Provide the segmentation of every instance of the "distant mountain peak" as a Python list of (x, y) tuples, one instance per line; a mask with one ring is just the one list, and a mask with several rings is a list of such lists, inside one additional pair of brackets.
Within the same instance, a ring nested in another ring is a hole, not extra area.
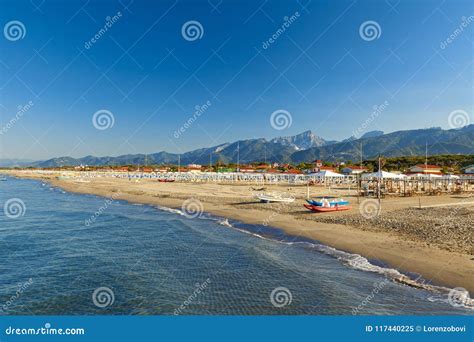
[(325, 145), (326, 141), (322, 138), (314, 134), (311, 130), (308, 130), (296, 135), (290, 136), (278, 137), (270, 140), (271, 143), (276, 143), (280, 144), (284, 146), (289, 146), (295, 148), (295, 150), (302, 150), (307, 149), (313, 147), (317, 147)]
[(384, 132), (379, 130), (375, 130), (367, 132), (360, 137), (361, 138), (369, 138), (376, 137), (384, 135)]

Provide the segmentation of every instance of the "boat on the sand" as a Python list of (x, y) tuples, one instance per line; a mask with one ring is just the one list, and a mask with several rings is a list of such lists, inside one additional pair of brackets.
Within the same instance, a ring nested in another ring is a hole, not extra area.
[(275, 193), (264, 193), (260, 194), (257, 194), (255, 197), (264, 203), (277, 202), (291, 203), (294, 202), (295, 198), (290, 196), (285, 196), (281, 194)]
[(309, 204), (304, 204), (304, 207), (314, 212), (327, 212), (342, 211), (349, 210), (352, 208), (346, 205), (336, 205), (327, 207), (321, 206), (317, 206)]
[(323, 197), (318, 197), (315, 199), (310, 199), (306, 200), (310, 205), (327, 207), (329, 206), (333, 206), (340, 205), (338, 206), (344, 205), (348, 205), (349, 203), (350, 202), (342, 198), (330, 197), (325, 196)]

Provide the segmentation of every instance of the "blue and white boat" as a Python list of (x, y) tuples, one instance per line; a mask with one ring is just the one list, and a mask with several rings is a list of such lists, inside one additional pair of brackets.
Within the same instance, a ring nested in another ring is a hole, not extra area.
[(317, 197), (316, 199), (312, 199), (306, 200), (309, 204), (316, 206), (331, 207), (338, 205), (339, 206), (344, 206), (349, 204), (349, 201), (345, 200), (341, 198), (331, 197)]

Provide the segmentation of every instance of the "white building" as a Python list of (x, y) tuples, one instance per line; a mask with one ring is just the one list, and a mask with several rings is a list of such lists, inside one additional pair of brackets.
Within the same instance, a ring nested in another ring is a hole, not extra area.
[(471, 165), (470, 165), (466, 167), (463, 169), (465, 174), (474, 174), (474, 164), (473, 164)]

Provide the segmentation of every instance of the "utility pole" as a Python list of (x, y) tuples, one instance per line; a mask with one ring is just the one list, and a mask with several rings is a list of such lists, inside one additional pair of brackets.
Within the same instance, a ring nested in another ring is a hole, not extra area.
[(378, 160), (378, 164), (379, 172), (378, 177), (377, 192), (378, 192), (377, 196), (378, 196), (379, 207), (380, 209), (381, 193), (381, 180), (382, 176), (381, 163), (381, 159), (380, 154)]
[(239, 142), (238, 140), (237, 153), (237, 168), (240, 173), (240, 147)]
[(427, 165), (428, 165), (427, 160), (428, 156), (428, 152), (427, 141), (425, 144), (425, 171), (426, 173)]

